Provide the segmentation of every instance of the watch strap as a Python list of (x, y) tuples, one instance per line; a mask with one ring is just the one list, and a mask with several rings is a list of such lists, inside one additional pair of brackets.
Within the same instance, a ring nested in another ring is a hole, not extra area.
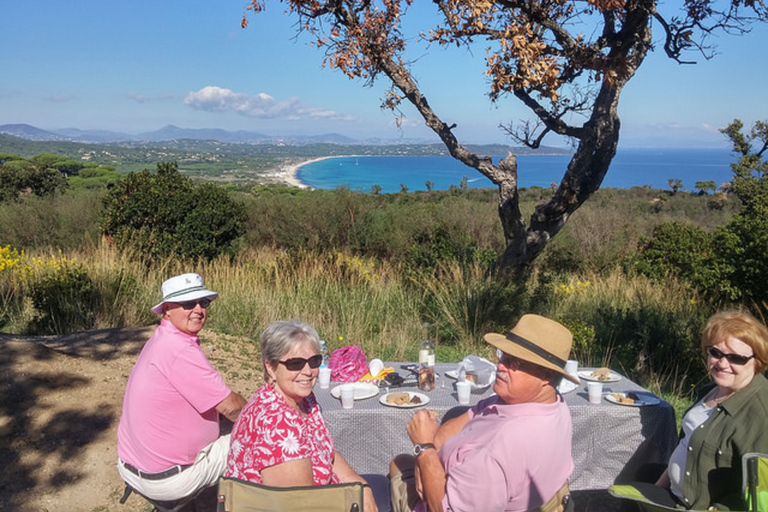
[(413, 454), (417, 457), (420, 455), (425, 451), (428, 449), (436, 449), (435, 445), (432, 443), (418, 443), (414, 445)]

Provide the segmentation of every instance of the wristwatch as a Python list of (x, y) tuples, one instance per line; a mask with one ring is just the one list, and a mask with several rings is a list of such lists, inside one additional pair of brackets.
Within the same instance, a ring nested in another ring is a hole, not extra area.
[(430, 443), (418, 443), (414, 445), (413, 450), (413, 456), (418, 457), (428, 449), (434, 449), (436, 448), (434, 444)]

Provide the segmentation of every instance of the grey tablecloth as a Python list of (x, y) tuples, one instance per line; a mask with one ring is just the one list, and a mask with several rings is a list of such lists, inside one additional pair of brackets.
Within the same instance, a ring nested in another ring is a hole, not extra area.
[[(571, 490), (605, 489), (618, 479), (632, 474), (639, 465), (650, 462), (666, 462), (677, 443), (677, 435), (674, 412), (671, 406), (663, 400), (657, 405), (642, 407), (632, 407), (613, 404), (604, 400), (601, 404), (590, 404), (587, 399), (586, 384), (583, 380), (580, 386), (564, 395), (571, 412), (573, 423), (573, 456), (575, 467), (571, 480)], [(321, 389), (317, 385), (314, 391), (322, 408), (324, 418), (339, 451), (358, 473), (386, 475), (392, 458), (399, 453), (410, 453), (413, 447), (404, 429), (415, 409), (399, 409), (382, 405), (378, 396), (356, 401), (352, 410), (342, 410), (340, 401), (332, 397), (330, 391), (340, 383), (332, 382), (329, 389)], [(439, 376), (436, 389), (426, 394), (431, 401), (423, 407), (438, 411), (441, 421), (464, 412), (468, 407), (458, 405), (453, 380), (445, 376), (446, 371), (456, 369), (456, 364), (437, 364), (436, 369)], [(607, 391), (645, 391), (638, 385), (623, 377), (619, 382), (605, 384)], [(472, 394), (472, 404), (492, 394), (490, 386), (483, 394)], [(401, 363), (385, 363), (396, 368), (401, 375), (407, 374), (400, 367)], [(418, 391), (417, 387), (408, 387), (403, 390)]]

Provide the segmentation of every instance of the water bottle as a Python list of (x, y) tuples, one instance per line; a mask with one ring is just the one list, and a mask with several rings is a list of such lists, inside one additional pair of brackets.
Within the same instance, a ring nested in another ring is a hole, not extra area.
[(433, 343), (425, 335), (425, 339), (420, 343), (419, 352), (419, 367), (418, 388), (423, 391), (430, 391), (434, 389), (435, 385), (435, 348)]
[(321, 367), (322, 368), (328, 367), (329, 361), (329, 353), (326, 342), (325, 340), (320, 340), (322, 360)]

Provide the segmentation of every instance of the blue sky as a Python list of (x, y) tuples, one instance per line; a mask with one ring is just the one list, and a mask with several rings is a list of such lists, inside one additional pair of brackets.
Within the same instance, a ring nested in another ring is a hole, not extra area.
[[(356, 138), (375, 137), (437, 140), (411, 108), (405, 108), (406, 120), (401, 130), (396, 128), (393, 114), (378, 108), (389, 84), (383, 80), (369, 87), (322, 66), (322, 54), (304, 37), (295, 38), (294, 19), (284, 15), (284, 4), (271, 3), (266, 13), (251, 17), (248, 30), (239, 28), (246, 0), (134, 0), (123, 2), (84, 0), (44, 0), (17, 2), (7, 1), (0, 4), (0, 124), (27, 123), (44, 129), (75, 128), (113, 130), (135, 134), (173, 124), (181, 127), (255, 131), (271, 135), (308, 135), (334, 132)], [(747, 124), (768, 118), (765, 94), (768, 81), (768, 28), (762, 25), (743, 37), (720, 36), (715, 42), (721, 54), (709, 61), (699, 58), (696, 66), (679, 66), (658, 52), (652, 53), (623, 92), (619, 111), (622, 121), (622, 146), (727, 146), (727, 142), (717, 130), (738, 117)], [(497, 126), (529, 115), (513, 98), (492, 105), (488, 99), (482, 49), (473, 53), (433, 48), (418, 55), (417, 76), (431, 105), (446, 122), (457, 123), (456, 135), (465, 143), (509, 142)], [(416, 1), (419, 18), (428, 19), (433, 9), (430, 2)], [(544, 143), (561, 144), (556, 138)]]

